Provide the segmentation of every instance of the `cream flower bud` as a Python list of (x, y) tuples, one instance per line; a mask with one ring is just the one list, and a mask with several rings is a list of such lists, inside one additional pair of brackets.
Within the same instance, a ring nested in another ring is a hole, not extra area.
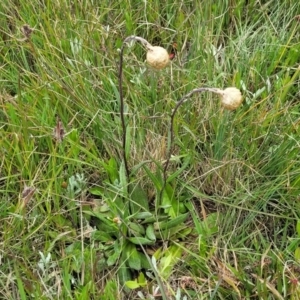
[(147, 63), (152, 67), (159, 70), (164, 68), (168, 65), (170, 60), (169, 57), (167, 50), (162, 47), (158, 46), (152, 46), (148, 45), (148, 50), (146, 56)]
[(238, 108), (241, 104), (243, 100), (242, 94), (241, 94), (240, 90), (234, 87), (229, 87), (224, 90), (221, 90), (219, 93), (221, 97), (221, 102), (224, 107), (225, 108), (229, 110), (234, 110)]

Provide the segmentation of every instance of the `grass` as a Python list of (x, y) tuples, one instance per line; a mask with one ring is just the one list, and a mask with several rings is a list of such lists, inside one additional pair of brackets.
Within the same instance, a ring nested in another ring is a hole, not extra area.
[[(299, 1), (170, 1), (56, 1), (4, 1), (0, 5), (0, 146), (1, 150), (0, 173), (0, 266), (0, 299), (102, 299), (300, 299), (300, 215), (299, 102), (300, 90)], [(151, 44), (163, 46), (170, 52), (176, 47), (176, 56), (169, 67), (161, 71), (152, 70), (145, 63), (145, 51), (139, 43), (128, 45), (124, 50), (123, 88), (126, 129), (126, 150), (122, 148), (122, 126), (119, 111), (118, 69), (119, 53), (123, 40), (129, 35), (137, 35), (147, 39)], [(178, 110), (174, 119), (174, 145), (165, 183), (164, 168), (168, 153), (170, 117), (177, 101), (194, 88), (207, 87), (225, 88), (234, 85), (242, 91), (244, 102), (237, 110), (230, 112), (221, 108), (219, 98), (209, 93), (196, 94)], [(128, 177), (122, 154), (125, 150), (130, 172)], [(28, 34), (25, 24), (34, 30)]]

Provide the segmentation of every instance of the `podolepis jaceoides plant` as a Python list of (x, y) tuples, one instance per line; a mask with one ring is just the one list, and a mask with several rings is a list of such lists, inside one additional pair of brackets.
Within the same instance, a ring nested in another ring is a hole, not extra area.
[(124, 108), (123, 87), (123, 83), (122, 79), (123, 73), (123, 60), (124, 50), (127, 44), (133, 41), (137, 41), (141, 43), (145, 48), (147, 52), (146, 55), (146, 60), (149, 65), (156, 70), (160, 70), (164, 68), (169, 64), (170, 60), (167, 50), (162, 47), (158, 46), (152, 46), (148, 41), (143, 38), (136, 36), (128, 36), (123, 42), (120, 52), (119, 73), (118, 75), (119, 83), (120, 111), (121, 124), (122, 128), (122, 154), (125, 168), (126, 175), (128, 179), (130, 174), (126, 152), (126, 124), (124, 114)]
[(177, 103), (171, 114), (170, 120), (169, 135), (169, 139), (167, 156), (163, 171), (163, 181), (164, 179), (163, 186), (161, 192), (160, 199), (167, 183), (167, 172), (170, 162), (174, 144), (174, 120), (176, 113), (181, 105), (188, 101), (194, 93), (211, 92), (217, 94), (220, 96), (222, 106), (228, 110), (234, 110), (238, 108), (241, 104), (243, 100), (242, 94), (241, 94), (240, 90), (235, 87), (229, 87), (223, 90), (218, 88), (201, 87), (203, 88), (196, 88), (191, 91), (182, 97)]
[[(149, 203), (146, 193), (137, 185), (132, 188), (130, 198), (128, 196), (128, 184), (130, 181), (131, 172), (128, 161), (128, 154), (127, 125), (125, 113), (125, 106), (123, 92), (123, 59), (125, 47), (132, 42), (140, 42), (146, 51), (146, 61), (149, 66), (157, 71), (166, 68), (170, 61), (168, 52), (163, 47), (157, 46), (152, 46), (149, 42), (142, 38), (137, 36), (129, 36), (123, 42), (120, 52), (120, 59), (118, 72), (121, 128), (122, 134), (121, 152), (122, 164), (118, 172), (117, 161), (112, 157), (106, 167), (109, 177), (109, 184), (103, 189), (98, 187), (91, 190), (92, 194), (102, 196), (106, 201), (106, 207), (102, 206), (99, 211), (93, 211), (92, 216), (100, 220), (97, 222), (97, 236), (102, 242), (114, 240), (113, 244), (106, 248), (107, 259), (106, 263), (108, 267), (117, 264), (119, 260), (124, 262), (118, 269), (118, 274), (122, 283), (126, 283), (127, 288), (132, 289), (132, 271), (137, 272), (147, 269), (152, 269), (158, 282), (164, 299), (167, 299), (162, 283), (144, 247), (154, 245), (161, 234), (160, 230), (155, 230), (154, 223), (157, 219), (155, 215), (150, 212)], [(171, 227), (165, 215), (166, 231)], [(139, 277), (144, 276), (142, 272)]]

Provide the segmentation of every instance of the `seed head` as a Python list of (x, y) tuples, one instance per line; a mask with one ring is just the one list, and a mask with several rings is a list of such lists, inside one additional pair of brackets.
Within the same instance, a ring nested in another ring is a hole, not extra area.
[(155, 69), (159, 70), (164, 68), (169, 64), (170, 60), (169, 54), (168, 54), (167, 50), (162, 47), (158, 46), (148, 46), (148, 50), (146, 55), (146, 59), (148, 64)]
[(234, 110), (238, 108), (241, 104), (243, 100), (242, 94), (241, 94), (240, 90), (234, 87), (229, 87), (224, 90), (222, 90), (218, 93), (221, 97), (221, 102), (225, 109), (232, 110)]

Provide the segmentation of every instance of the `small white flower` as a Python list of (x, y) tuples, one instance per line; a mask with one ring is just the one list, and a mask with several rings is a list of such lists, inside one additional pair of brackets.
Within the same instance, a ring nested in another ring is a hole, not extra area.
[(167, 50), (162, 47), (158, 46), (152, 46), (148, 45), (148, 49), (146, 57), (147, 63), (152, 67), (159, 70), (164, 68), (169, 64), (170, 60)]
[(240, 90), (234, 87), (229, 87), (224, 90), (219, 90), (221, 91), (217, 93), (221, 96), (221, 102), (224, 107), (225, 108), (229, 110), (234, 110), (238, 108), (241, 104), (243, 100), (242, 94), (241, 94)]

